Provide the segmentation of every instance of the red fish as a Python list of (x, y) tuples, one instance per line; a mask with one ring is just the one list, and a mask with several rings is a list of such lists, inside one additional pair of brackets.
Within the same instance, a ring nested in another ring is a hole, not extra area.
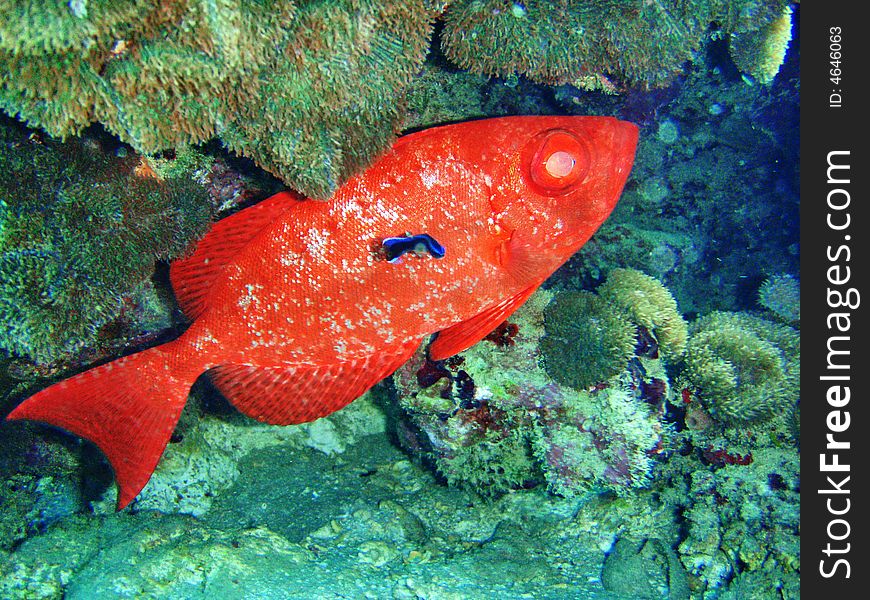
[[(181, 306), (193, 324), (174, 341), (98, 366), (40, 391), (15, 408), (8, 418), (37, 420), (66, 429), (97, 444), (111, 463), (119, 486), (118, 509), (125, 507), (146, 485), (170, 438), (194, 380), (207, 370), (234, 407), (254, 419), (275, 424), (305, 423), (339, 410), (403, 364), (429, 334), (440, 332), (428, 350), (433, 360), (442, 360), (475, 344), (513, 313), (546, 279), (588, 240), (614, 208), (634, 160), (638, 127), (609, 117), (499, 117), (433, 128), (403, 137), (368, 170), (346, 182), (327, 202), (305, 200), (285, 191), (215, 224), (190, 257), (171, 264), (171, 281)], [(438, 253), (408, 253), (391, 261), (382, 251), (385, 239), (417, 235)]]

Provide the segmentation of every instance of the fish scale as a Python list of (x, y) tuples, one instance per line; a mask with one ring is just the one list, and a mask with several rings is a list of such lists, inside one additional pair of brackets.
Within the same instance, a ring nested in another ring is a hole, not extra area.
[[(193, 323), (177, 340), (99, 366), (42, 390), (17, 406), (7, 418), (41, 420), (91, 440), (105, 453), (114, 470), (119, 489), (118, 509), (130, 503), (147, 483), (168, 442), (194, 380), (206, 371), (234, 406), (249, 417), (277, 425), (312, 421), (342, 408), (402, 365), (433, 332), (439, 334), (429, 347), (430, 358), (440, 361), (475, 344), (506, 319), (562, 264), (587, 241), (614, 208), (632, 165), (638, 137), (637, 126), (608, 117), (546, 116), (487, 119), (433, 128), (405, 136), (367, 170), (351, 179), (326, 202), (316, 202), (285, 191), (216, 223), (189, 257), (172, 263), (169, 276), (180, 305)], [(407, 254), (391, 263), (381, 251), (384, 241), (411, 231), (430, 236), (446, 249), (443, 256)]]

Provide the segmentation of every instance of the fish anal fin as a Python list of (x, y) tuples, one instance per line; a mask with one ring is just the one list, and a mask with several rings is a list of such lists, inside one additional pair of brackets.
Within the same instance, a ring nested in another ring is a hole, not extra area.
[(290, 192), (280, 192), (261, 202), (217, 222), (197, 245), (194, 252), (191, 256), (172, 262), (170, 269), (170, 279), (178, 301), (185, 314), (192, 319), (197, 318), (207, 306), (209, 293), (224, 267), (259, 233), (299, 201), (298, 197)]
[(485, 337), (519, 308), (533, 293), (539, 287), (539, 283), (533, 285), (468, 319), (441, 331), (429, 348), (429, 357), (434, 361), (442, 360), (467, 349)]
[(274, 425), (285, 425), (309, 422), (330, 414), (342, 408), (360, 396), (407, 361), (419, 346), (420, 340), (411, 340), (361, 359), (341, 361), (324, 365), (309, 365), (305, 364), (277, 367), (263, 367), (241, 364), (227, 364), (216, 367), (209, 372), (216, 386), (239, 411), (251, 418)]

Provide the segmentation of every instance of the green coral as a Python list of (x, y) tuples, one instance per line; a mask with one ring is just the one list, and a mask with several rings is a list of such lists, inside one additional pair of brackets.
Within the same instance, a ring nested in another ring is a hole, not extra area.
[(782, 0), (741, 0), (737, 2), (692, 0), (661, 0), (653, 2), (636, 2), (629, 0), (528, 0), (522, 3), (505, 0), (462, 0), (453, 2), (446, 13), (442, 44), (448, 57), (463, 68), (489, 75), (503, 76), (519, 73), (543, 83), (572, 83), (581, 87), (601, 85), (601, 75), (612, 76), (636, 85), (659, 86), (667, 83), (681, 68), (684, 62), (693, 58), (704, 41), (711, 23), (720, 23), (725, 34), (741, 34), (762, 31), (778, 19), (789, 2)]
[(758, 291), (758, 303), (770, 311), (780, 320), (791, 325), (800, 325), (800, 285), (798, 280), (790, 275), (776, 275), (764, 280)]
[(718, 420), (728, 422), (744, 422), (764, 419), (792, 410), (798, 400), (799, 390), (800, 351), (799, 334), (793, 329), (750, 314), (717, 312), (706, 316), (693, 323), (692, 332), (686, 351), (684, 376), (695, 389), (708, 411)]
[(354, 0), (261, 3), (251, 0), (227, 0), (211, 3), (187, 2), (165, 3), (143, 0), (126, 3), (98, 2), (72, 5), (61, 1), (41, 3), (38, 9), (25, 2), (5, 0), (4, 13), (18, 15), (0, 27), (0, 108), (60, 138), (75, 134), (92, 122), (99, 122), (141, 152), (149, 153), (219, 137), (228, 148), (251, 159), (301, 192), (314, 197), (327, 197), (337, 186), (391, 143), (398, 125), (402, 93), (424, 61), (433, 20), (442, 4), (428, 0), (389, 2)]
[(627, 0), (529, 0), (523, 3), (500, 0), (420, 0), (379, 2), (375, 0), (324, 0), (261, 2), (254, 0), (222, 0), (214, 2), (139, 0), (120, 3), (101, 0), (86, 2), (0, 0), (0, 10), (7, 16), (0, 24), (0, 109), (59, 138), (77, 134), (96, 121), (141, 152), (151, 153), (219, 138), (227, 148), (252, 160), (304, 194), (323, 199), (390, 145), (402, 123), (407, 90), (423, 66), (435, 19), (447, 5), (440, 44), (451, 61), (476, 73), (509, 76), (520, 72), (537, 81), (616, 91), (608, 76), (643, 86), (663, 85), (699, 50), (711, 22), (721, 22), (723, 32), (739, 36), (745, 46), (756, 34), (770, 40), (788, 3), (783, 0), (700, 1), (669, 0), (639, 3)]
[(607, 281), (597, 288), (597, 293), (610, 304), (626, 312), (631, 320), (647, 329), (658, 341), (660, 350), (666, 358), (679, 357), (685, 350), (689, 327), (678, 310), (676, 302), (672, 295), (659, 280), (633, 269), (614, 269), (608, 276)]
[[(795, 591), (800, 564), (800, 456), (796, 448), (767, 448), (753, 448), (750, 463), (711, 469), (698, 468), (689, 457), (675, 457), (666, 468), (678, 467), (664, 488), (663, 496), (674, 511), (682, 516), (683, 532), (676, 548), (684, 565), (709, 592), (728, 586), (730, 593), (717, 594), (721, 598), (764, 597), (758, 584), (764, 581), (766, 590), (787, 587)], [(755, 581), (754, 589), (745, 589), (746, 579)]]
[(750, 75), (762, 84), (770, 84), (778, 72), (784, 60), (791, 39), (792, 21), (792, 11), (791, 6), (786, 6), (780, 15), (760, 28), (733, 35), (731, 39), (730, 49), (731, 55), (735, 63), (741, 70)]
[(40, 363), (50, 363), (97, 340), (101, 328), (119, 316), (124, 299), (132, 298), (153, 273), (155, 259), (168, 259), (182, 253), (192, 241), (204, 233), (211, 219), (211, 203), (205, 191), (185, 176), (164, 181), (136, 175), (139, 157), (132, 155), (123, 158), (105, 154), (95, 140), (74, 144), (28, 140), (25, 133), (0, 123), (0, 324), (0, 347)]
[(622, 493), (629, 489), (643, 487), (649, 483), (652, 466), (651, 452), (661, 440), (662, 426), (649, 406), (639, 400), (623, 381), (614, 380), (605, 388), (568, 395), (564, 406), (550, 414), (542, 413), (536, 419), (532, 441), (536, 456), (544, 466), (544, 472), (550, 491), (566, 497), (574, 497), (596, 488)]
[(668, 359), (676, 359), (684, 351), (688, 333), (687, 324), (679, 312), (673, 296), (658, 280), (633, 269), (614, 269), (603, 284), (598, 287), (597, 293), (568, 291), (557, 294), (544, 311), (546, 335), (541, 339), (540, 349), (547, 372), (557, 383), (578, 389), (583, 389), (612, 378), (624, 370), (627, 362), (635, 355), (639, 325), (654, 337), (663, 356)]
[(517, 72), (544, 83), (569, 83), (591, 74), (604, 73), (616, 75), (637, 83), (659, 84), (678, 71), (683, 62), (690, 59), (699, 46), (707, 23), (707, 18), (697, 19), (690, 10), (692, 3), (682, 3), (666, 11), (662, 3), (604, 2), (579, 2), (575, 0), (532, 0), (522, 3), (499, 0), (467, 0), (453, 3), (445, 15), (445, 26), (442, 42), (447, 56), (463, 68), (491, 75), (505, 76)]
[(548, 374), (560, 384), (579, 389), (585, 388), (615, 376), (623, 370), (628, 361), (634, 354), (636, 329), (634, 324), (600, 297), (588, 292), (564, 292), (557, 295), (544, 311), (546, 334), (541, 340), (539, 349), (545, 358), (544, 364)]
[[(453, 452), (433, 454), (436, 467), (446, 478), (449, 484), (475, 490), (484, 495), (491, 496), (500, 494), (512, 489), (516, 489), (540, 477), (539, 469), (535, 462), (526, 433), (521, 427), (512, 430), (494, 431), (482, 431), (480, 435), (468, 437), (462, 432), (455, 432), (454, 441), (463, 440), (453, 447)], [(462, 428), (469, 426), (459, 415), (449, 418), (450, 426)]]
[[(665, 383), (660, 361), (638, 358), (637, 368), (627, 369), (628, 359), (620, 359), (619, 374), (591, 390), (572, 389), (553, 381), (543, 366), (554, 358), (539, 354), (551, 332), (545, 333), (546, 312), (555, 310), (561, 320), (584, 320), (586, 313), (570, 313), (577, 305), (596, 304), (604, 313), (619, 313), (592, 294), (564, 292), (555, 296), (548, 290), (539, 290), (510, 318), (516, 329), (510, 344), (498, 346), (488, 339), (440, 364), (427, 360), (424, 349), (394, 373), (393, 379), (398, 395), (398, 440), (413, 454), (434, 465), (449, 482), (488, 495), (545, 482), (553, 493), (570, 497), (598, 489), (620, 493), (647, 485), (652, 465), (651, 454), (662, 441), (664, 430), (659, 410), (644, 397), (644, 389)], [(635, 326), (626, 319), (622, 323), (628, 348), (633, 349)]]

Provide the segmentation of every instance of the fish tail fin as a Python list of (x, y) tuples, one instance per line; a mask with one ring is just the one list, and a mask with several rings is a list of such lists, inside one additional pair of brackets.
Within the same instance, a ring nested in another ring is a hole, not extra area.
[(50, 386), (25, 400), (8, 415), (8, 419), (28, 419), (44, 422), (64, 429), (95, 443), (107, 457), (113, 469), (118, 485), (118, 511), (128, 505), (147, 483), (169, 440), (185, 404), (190, 387), (199, 374), (178, 359), (171, 342), (102, 365)]

